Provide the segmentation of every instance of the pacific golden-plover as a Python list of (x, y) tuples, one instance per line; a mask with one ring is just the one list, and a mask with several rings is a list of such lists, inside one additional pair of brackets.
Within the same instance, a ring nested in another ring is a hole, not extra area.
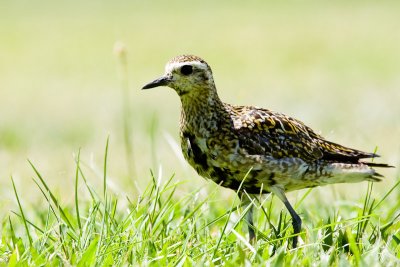
[[(301, 219), (285, 196), (285, 192), (335, 183), (349, 183), (365, 181), (379, 181), (382, 176), (370, 167), (391, 167), (385, 164), (360, 161), (364, 159), (378, 157), (375, 153), (368, 153), (346, 147), (326, 140), (300, 121), (280, 113), (252, 106), (236, 106), (221, 102), (218, 95), (210, 66), (201, 58), (191, 55), (182, 55), (174, 58), (167, 63), (163, 76), (145, 85), (142, 89), (147, 89), (162, 86), (168, 86), (176, 91), (181, 101), (180, 135), (182, 152), (185, 158), (198, 174), (213, 181), (218, 184), (236, 191), (240, 188), (240, 193), (255, 194), (274, 193), (284, 204), (291, 215), (294, 232), (293, 247), (297, 247), (297, 237), (301, 229)], [(252, 209), (248, 212), (249, 236), (252, 241), (255, 237), (252, 215)]]

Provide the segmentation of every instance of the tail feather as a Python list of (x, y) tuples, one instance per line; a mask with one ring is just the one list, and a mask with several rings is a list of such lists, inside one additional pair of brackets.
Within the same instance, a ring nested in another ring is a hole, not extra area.
[(394, 166), (388, 164), (382, 163), (365, 162), (364, 162), (359, 162), (366, 165), (370, 167), (386, 168), (394, 168)]
[(333, 176), (327, 178), (325, 182), (330, 183), (352, 183), (365, 181), (377, 182), (381, 181), (384, 176), (371, 167), (393, 167), (387, 164), (375, 163), (360, 162), (357, 164), (335, 163), (331, 163), (326, 166), (325, 170)]
[(382, 181), (383, 180), (381, 179), (385, 177), (379, 173), (375, 172), (370, 176), (365, 180), (367, 180), (373, 182), (378, 182)]
[(373, 170), (373, 173), (369, 179), (367, 179), (374, 182), (378, 182), (382, 180), (381, 178), (384, 178), (384, 176), (377, 172), (373, 169), (374, 167), (379, 168), (393, 168), (395, 167), (388, 164), (382, 163), (364, 162), (359, 162), (366, 165), (372, 169), (370, 170)]

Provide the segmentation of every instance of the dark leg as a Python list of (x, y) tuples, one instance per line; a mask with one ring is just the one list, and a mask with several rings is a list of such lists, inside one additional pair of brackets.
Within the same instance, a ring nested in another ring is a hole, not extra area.
[(247, 210), (246, 218), (248, 225), (249, 240), (250, 244), (254, 244), (254, 243), (256, 239), (254, 228), (254, 224), (253, 217), (254, 207), (251, 200), (247, 194), (245, 193), (241, 193), (242, 204), (245, 209), (247, 205), (251, 205), (248, 211)]
[[(299, 234), (301, 230), (301, 226), (302, 222), (300, 217), (299, 216), (295, 211), (289, 202), (287, 200), (284, 203), (290, 214), (292, 218), (292, 223), (294, 231), (294, 234)], [(297, 247), (298, 237), (299, 236), (294, 236), (293, 239), (293, 248), (295, 248)]]
[(246, 215), (248, 224), (249, 240), (250, 244), (254, 244), (256, 239), (254, 228), (253, 215), (254, 208), (253, 204), (250, 204), (251, 206)]
[(301, 226), (302, 222), (300, 217), (299, 216), (295, 211), (287, 199), (282, 189), (280, 188), (276, 188), (276, 187), (271, 190), (275, 195), (279, 197), (284, 204), (288, 210), (292, 218), (292, 223), (294, 231), (295, 236), (293, 238), (293, 248), (297, 247), (298, 240), (298, 236), (296, 236), (300, 233), (301, 229)]

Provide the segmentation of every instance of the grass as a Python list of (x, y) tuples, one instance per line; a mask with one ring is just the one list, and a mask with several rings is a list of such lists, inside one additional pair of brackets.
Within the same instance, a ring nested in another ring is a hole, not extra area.
[[(74, 205), (65, 205), (48, 185), (44, 176), (33, 163), (29, 162), (35, 176), (33, 180), (45, 201), (43, 206), (32, 209), (31, 205), (23, 205), (12, 177), (11, 179), (19, 209), (3, 220), (3, 231), (0, 246), (0, 261), (11, 266), (70, 265), (77, 266), (141, 265), (172, 266), (213, 265), (258, 265), (289, 266), (341, 266), (345, 265), (366, 266), (393, 266), (400, 263), (400, 214), (398, 210), (400, 200), (392, 195), (398, 190), (399, 181), (376, 201), (373, 192), (373, 184), (369, 183), (363, 199), (350, 205), (329, 208), (329, 215), (325, 216), (320, 205), (305, 207), (301, 204), (309, 195), (311, 190), (306, 191), (295, 207), (301, 211), (304, 223), (300, 236), (303, 242), (297, 249), (290, 249), (292, 233), (290, 216), (276, 204), (272, 196), (252, 200), (258, 215), (256, 220), (257, 242), (253, 245), (247, 243), (245, 215), (249, 207), (241, 207), (237, 197), (228, 202), (222, 202), (219, 196), (221, 188), (215, 185), (211, 192), (203, 188), (178, 196), (176, 192), (185, 183), (174, 181), (173, 176), (163, 178), (161, 170), (157, 176), (151, 172), (149, 185), (134, 199), (109, 193), (107, 167), (109, 143), (107, 139), (102, 176), (104, 186), (100, 192), (91, 186), (82, 166), (79, 151), (76, 158)], [(90, 196), (85, 200), (81, 200), (84, 195)]]
[[(235, 1), (204, 1), (196, 3), (178, 0), (165, 3), (161, 1), (78, 2), (72, 1), (55, 3), (45, 0), (40, 3), (21, 1), (7, 1), (1, 4), (3, 12), (0, 22), (3, 26), (0, 38), (0, 64), (0, 196), (0, 265), (157, 265), (259, 265), (330, 266), (363, 265), (390, 266), (399, 265), (399, 164), (400, 108), (399, 104), (400, 40), (398, 23), (399, 1), (337, 1), (329, 3), (311, 0), (294, 3), (255, 1), (248, 5)], [(145, 93), (140, 91), (141, 86), (162, 73), (163, 64), (174, 55), (191, 52), (203, 57), (211, 64), (222, 100), (237, 104), (252, 104), (277, 110), (299, 118), (331, 140), (370, 152), (378, 145), (382, 161), (396, 166), (395, 170), (382, 170), (386, 178), (382, 183), (333, 186), (290, 193), (288, 197), (304, 221), (299, 249), (290, 249), (292, 230), (290, 217), (280, 201), (269, 195), (255, 199), (257, 242), (254, 246), (247, 241), (245, 214), (249, 207), (241, 207), (236, 195), (231, 191), (206, 182), (182, 161), (178, 141), (179, 101), (172, 91), (160, 89)]]

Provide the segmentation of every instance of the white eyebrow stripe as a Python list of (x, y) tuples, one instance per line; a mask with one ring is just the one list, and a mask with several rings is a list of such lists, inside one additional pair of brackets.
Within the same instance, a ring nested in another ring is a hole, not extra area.
[(185, 62), (173, 62), (166, 65), (165, 71), (168, 73), (172, 72), (173, 70), (178, 69), (184, 65), (190, 65), (195, 66), (198, 68), (203, 69), (207, 69), (207, 65), (198, 61), (189, 61)]

